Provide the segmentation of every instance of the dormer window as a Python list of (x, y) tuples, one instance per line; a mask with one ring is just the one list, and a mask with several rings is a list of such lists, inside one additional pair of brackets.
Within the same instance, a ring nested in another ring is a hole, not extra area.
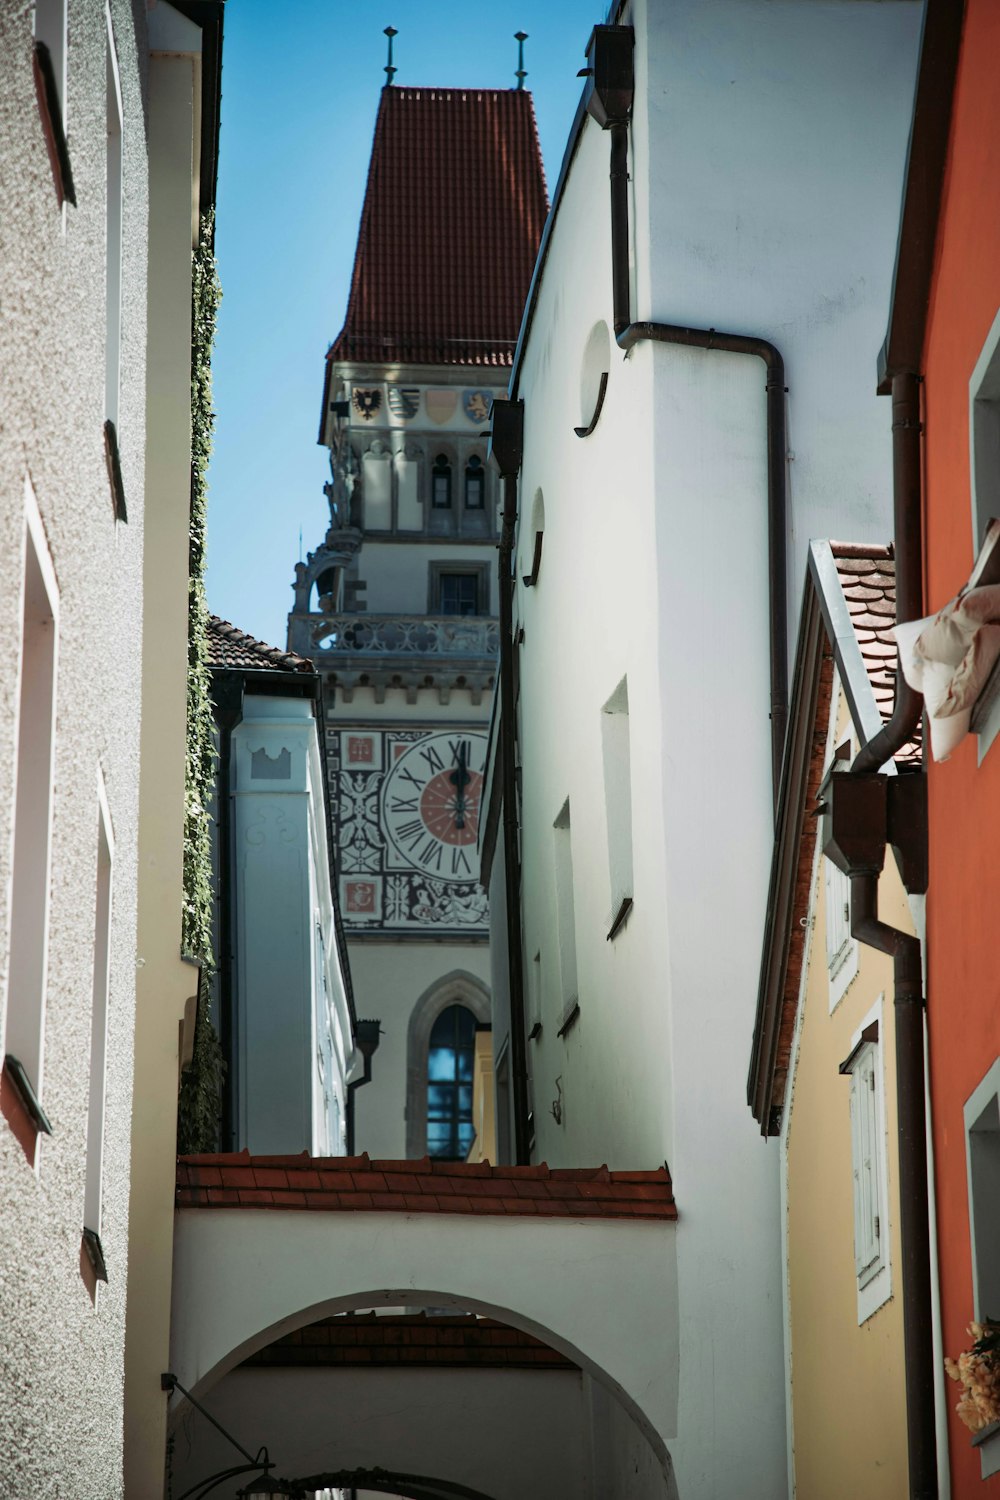
[(452, 475), (451, 466), (445, 455), (438, 455), (434, 462), (432, 469), (432, 508), (437, 509), (451, 509), (451, 481)]
[(465, 469), (465, 508), (472, 510), (483, 510), (485, 503), (485, 471), (481, 459), (477, 456), (472, 456)]

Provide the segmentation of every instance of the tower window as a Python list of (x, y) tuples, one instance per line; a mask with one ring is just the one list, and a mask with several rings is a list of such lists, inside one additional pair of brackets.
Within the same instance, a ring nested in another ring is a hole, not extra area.
[(427, 1150), (430, 1157), (442, 1160), (464, 1160), (474, 1139), (472, 1102), (475, 1043), (475, 1020), (471, 1010), (454, 1003), (441, 1012), (432, 1029), (428, 1054)]
[(451, 483), (452, 475), (451, 466), (445, 455), (438, 455), (434, 462), (432, 469), (432, 508), (437, 509), (449, 509), (451, 505)]
[(439, 574), (439, 612), (443, 615), (475, 615), (479, 613), (479, 574), (448, 572)]
[(467, 509), (482, 510), (485, 505), (485, 471), (481, 459), (474, 455), (465, 468), (465, 505)]

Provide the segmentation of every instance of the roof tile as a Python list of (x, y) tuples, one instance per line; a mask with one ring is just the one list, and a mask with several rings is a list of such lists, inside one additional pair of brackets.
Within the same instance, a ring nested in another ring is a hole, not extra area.
[(315, 674), (316, 668), (312, 662), (294, 653), (283, 651), (264, 643), (217, 616), (209, 615), (207, 631), (207, 658), (209, 667), (215, 670), (267, 670), (308, 674)]
[(595, 1169), (549, 1169), (544, 1163), (534, 1167), (494, 1167), (487, 1163), (474, 1164), (421, 1161), (371, 1161), (367, 1158), (255, 1157), (243, 1153), (181, 1157), (177, 1170), (177, 1206), (187, 1208), (228, 1207), (346, 1212), (353, 1211), (528, 1216), (631, 1218), (667, 1220), (677, 1218), (669, 1175), (664, 1167), (644, 1172), (610, 1172), (605, 1165)]
[(345, 323), (327, 357), (338, 361), (510, 366), (548, 204), (531, 94), (521, 90), (414, 88), (393, 86), (382, 89)]
[[(847, 606), (880, 713), (885, 723), (891, 716), (894, 704), (897, 649), (892, 630), (895, 623), (896, 602), (894, 553), (891, 546), (836, 542), (830, 543)], [(895, 757), (897, 766), (919, 766), (921, 762), (921, 732), (919, 726), (914, 737)]]

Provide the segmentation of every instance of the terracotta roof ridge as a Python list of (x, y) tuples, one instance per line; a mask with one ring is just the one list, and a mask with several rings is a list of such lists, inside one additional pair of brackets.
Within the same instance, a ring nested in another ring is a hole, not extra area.
[(214, 636), (227, 645), (234, 646), (264, 659), (261, 664), (279, 670), (289, 670), (308, 674), (316, 672), (315, 663), (295, 653), (272, 646), (211, 612), (208, 617), (208, 629), (210, 637)]
[(262, 1209), (506, 1215), (575, 1218), (628, 1218), (647, 1222), (678, 1217), (667, 1166), (635, 1171), (612, 1171), (605, 1165), (587, 1168), (550, 1168), (545, 1164), (518, 1166), (402, 1159), (383, 1160), (367, 1157), (313, 1157), (308, 1154), (259, 1156), (242, 1153), (214, 1153), (178, 1158), (176, 1205), (181, 1208), (258, 1208)]
[(894, 561), (894, 544), (865, 543), (842, 541), (830, 539), (829, 545), (835, 558), (850, 558)]
[(392, 84), (383, 86), (383, 96), (391, 91), (392, 98), (412, 98), (421, 99), (429, 97), (438, 98), (460, 97), (472, 94), (493, 96), (520, 95), (534, 103), (533, 91), (526, 89), (519, 89), (513, 85), (508, 87), (469, 85)]

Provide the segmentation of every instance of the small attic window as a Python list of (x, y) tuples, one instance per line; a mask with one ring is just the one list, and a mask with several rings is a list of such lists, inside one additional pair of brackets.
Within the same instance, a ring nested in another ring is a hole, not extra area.
[(291, 776), (291, 758), (289, 748), (284, 748), (273, 758), (263, 747), (251, 753), (251, 777), (256, 780), (289, 780)]

